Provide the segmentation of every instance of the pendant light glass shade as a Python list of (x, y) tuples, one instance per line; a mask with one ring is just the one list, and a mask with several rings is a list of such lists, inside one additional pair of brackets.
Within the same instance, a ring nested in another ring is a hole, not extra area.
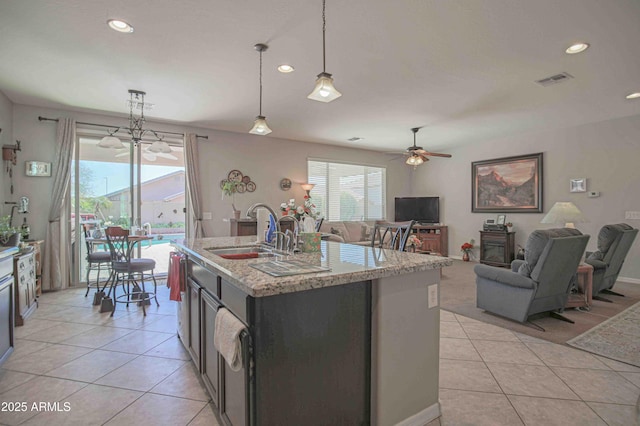
[(310, 99), (322, 102), (330, 102), (343, 95), (333, 86), (333, 79), (331, 74), (323, 72), (319, 74), (316, 83), (315, 87), (311, 93), (307, 96), (309, 100)]
[(421, 156), (416, 155), (412, 155), (406, 159), (406, 164), (416, 166), (420, 165), (424, 163), (424, 161)]
[(257, 116), (254, 122), (254, 126), (252, 128), (249, 132), (249, 133), (259, 135), (266, 135), (272, 132), (272, 131), (267, 124), (266, 119), (264, 116)]
[(102, 148), (120, 149), (125, 148), (125, 147), (120, 140), (120, 139), (112, 135), (107, 136), (103, 137), (97, 145)]

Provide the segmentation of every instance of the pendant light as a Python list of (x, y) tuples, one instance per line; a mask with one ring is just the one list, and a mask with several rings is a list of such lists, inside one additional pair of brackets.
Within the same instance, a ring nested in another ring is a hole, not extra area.
[(268, 45), (259, 43), (253, 47), (258, 51), (260, 56), (259, 87), (259, 114), (256, 118), (254, 122), (253, 128), (248, 133), (259, 135), (266, 135), (272, 132), (272, 131), (267, 124), (266, 117), (262, 115), (262, 53), (268, 49)]
[(326, 27), (325, 4), (325, 0), (322, 0), (322, 18), (323, 22), (322, 31), (323, 53), (323, 73), (318, 74), (315, 86), (313, 90), (307, 97), (312, 100), (323, 102), (330, 102), (338, 98), (343, 95), (333, 86), (333, 80), (332, 75), (326, 72), (326, 54), (325, 39)]

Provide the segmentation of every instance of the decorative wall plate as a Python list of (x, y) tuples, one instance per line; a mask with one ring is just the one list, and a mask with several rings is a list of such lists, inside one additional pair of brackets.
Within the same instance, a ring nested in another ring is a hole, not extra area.
[(286, 178), (283, 178), (280, 182), (280, 189), (284, 191), (288, 191), (290, 189), (292, 184), (290, 179)]
[(246, 190), (249, 192), (254, 192), (256, 188), (256, 184), (253, 182), (251, 181), (246, 184)]
[(242, 182), (246, 184), (248, 184), (251, 180), (250, 176), (244, 175), (242, 179)]
[(246, 190), (246, 186), (243, 182), (239, 182), (236, 187), (236, 191), (239, 193), (244, 193)]
[(228, 175), (228, 180), (230, 181), (241, 182), (243, 178), (243, 173), (238, 170), (231, 170)]

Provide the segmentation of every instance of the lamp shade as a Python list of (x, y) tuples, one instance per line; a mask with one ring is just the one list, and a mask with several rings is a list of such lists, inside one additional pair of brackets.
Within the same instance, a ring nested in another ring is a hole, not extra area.
[(272, 131), (267, 124), (266, 120), (267, 119), (263, 116), (258, 115), (255, 120), (253, 128), (249, 131), (249, 133), (259, 135), (266, 135), (272, 132)]
[(98, 147), (105, 148), (118, 149), (125, 148), (125, 147), (122, 143), (119, 138), (118, 138), (114, 136), (110, 135), (102, 138), (98, 143)]
[(302, 189), (308, 192), (312, 190), (315, 185), (316, 184), (307, 183), (303, 183), (305, 184), (301, 184)]
[(309, 99), (318, 101), (323, 102), (331, 102), (343, 95), (334, 87), (332, 75), (328, 73), (322, 72), (317, 77), (316, 84), (313, 90), (307, 97)]
[(588, 222), (580, 210), (571, 202), (556, 202), (545, 216), (540, 223), (547, 224), (562, 224), (567, 228), (575, 228), (574, 223), (584, 223)]

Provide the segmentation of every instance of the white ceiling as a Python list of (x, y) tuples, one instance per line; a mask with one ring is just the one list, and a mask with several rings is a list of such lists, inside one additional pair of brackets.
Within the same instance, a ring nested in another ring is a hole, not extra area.
[[(385, 151), (403, 149), (412, 143), (411, 127), (425, 126), (418, 135), (418, 145), (446, 152), (447, 148), (480, 140), (640, 114), (640, 100), (628, 101), (623, 96), (640, 88), (640, 0), (327, 0), (327, 67), (343, 96), (328, 105), (306, 99), (322, 66), (320, 0), (136, 0), (20, 0), (0, 0), (0, 88), (14, 103), (127, 116), (128, 89), (144, 90), (155, 108), (147, 114), (149, 118), (236, 132), (248, 132), (258, 111), (258, 54), (252, 46), (262, 41), (270, 46), (264, 54), (264, 91), (263, 112), (273, 130), (269, 137), (364, 147)], [(561, 72), (569, 72), (575, 79), (550, 87), (539, 87), (533, 81)], [(108, 18), (120, 18), (134, 25), (133, 34), (116, 33), (106, 26)], [(564, 54), (565, 47), (576, 41), (587, 41), (592, 47), (578, 56)], [(275, 67), (286, 62), (297, 68), (293, 74), (280, 74)], [(355, 136), (366, 138), (354, 144), (346, 140)]]

